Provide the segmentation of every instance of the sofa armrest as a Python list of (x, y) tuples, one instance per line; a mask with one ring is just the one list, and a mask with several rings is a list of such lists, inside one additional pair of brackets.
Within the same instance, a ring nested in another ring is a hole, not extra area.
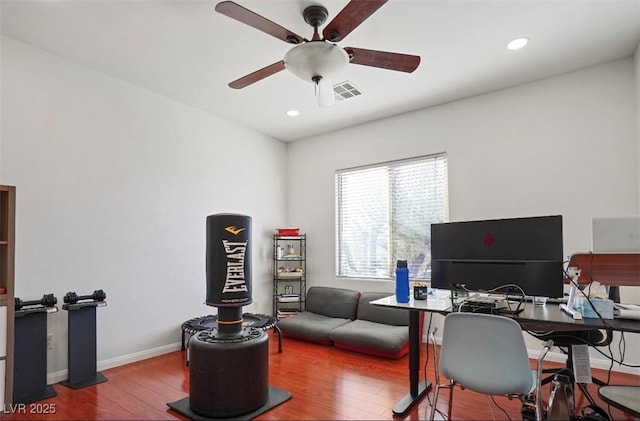
[(363, 292), (359, 300), (357, 315), (357, 320), (364, 320), (372, 322), (395, 326), (408, 326), (409, 322), (409, 310), (396, 308), (377, 306), (370, 304), (370, 302), (381, 298), (388, 297), (391, 293), (377, 292)]

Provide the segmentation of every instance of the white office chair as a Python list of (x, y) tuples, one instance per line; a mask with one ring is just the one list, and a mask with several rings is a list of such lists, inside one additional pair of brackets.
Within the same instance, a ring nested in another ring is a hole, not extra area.
[[(440, 388), (449, 388), (448, 418), (451, 418), (453, 391), (455, 384), (482, 394), (516, 396), (525, 403), (532, 406), (537, 420), (543, 419), (539, 393), (540, 385), (539, 380), (542, 360), (552, 345), (547, 343), (538, 361), (537, 370), (531, 370), (526, 347), (520, 325), (515, 320), (502, 316), (474, 313), (450, 313), (445, 319), (439, 363), (436, 349), (434, 356), (436, 363), (436, 385), (430, 419), (434, 418)], [(440, 373), (449, 379), (449, 383), (441, 384)], [(535, 394), (535, 401), (529, 400)]]

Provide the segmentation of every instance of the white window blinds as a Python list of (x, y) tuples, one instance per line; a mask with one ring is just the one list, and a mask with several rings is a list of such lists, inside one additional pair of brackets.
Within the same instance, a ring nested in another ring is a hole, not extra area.
[(396, 259), (404, 259), (408, 261), (411, 279), (429, 279), (431, 266), (430, 239), (430, 224), (448, 221), (447, 154), (438, 154), (413, 159), (389, 162), (377, 165), (341, 170), (336, 173), (336, 275), (343, 277), (361, 277), (387, 279), (394, 276)]

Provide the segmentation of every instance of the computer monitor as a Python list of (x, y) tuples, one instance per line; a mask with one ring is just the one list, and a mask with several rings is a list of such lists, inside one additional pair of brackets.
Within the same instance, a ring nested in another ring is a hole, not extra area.
[(562, 215), (431, 224), (432, 275), (431, 288), (452, 289), (462, 288), (477, 291), (488, 291), (507, 284), (514, 284), (520, 287), (526, 296), (540, 296), (558, 298), (563, 297), (563, 250)]

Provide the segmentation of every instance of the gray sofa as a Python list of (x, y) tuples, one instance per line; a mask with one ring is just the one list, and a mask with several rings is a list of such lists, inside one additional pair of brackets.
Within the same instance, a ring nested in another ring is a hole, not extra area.
[(306, 310), (294, 316), (282, 319), (278, 322), (278, 326), (281, 330), (284, 336), (330, 345), (334, 342), (330, 338), (331, 331), (355, 319), (360, 293), (356, 291), (346, 289), (325, 287), (309, 287), (306, 296)]
[(349, 350), (396, 359), (408, 354), (408, 329), (409, 315), (407, 310), (382, 307), (371, 305), (371, 301), (391, 295), (390, 293), (372, 292), (360, 292), (347, 289), (317, 286), (309, 288), (306, 298), (306, 310), (294, 316), (279, 320), (278, 325), (284, 336), (338, 347)]

